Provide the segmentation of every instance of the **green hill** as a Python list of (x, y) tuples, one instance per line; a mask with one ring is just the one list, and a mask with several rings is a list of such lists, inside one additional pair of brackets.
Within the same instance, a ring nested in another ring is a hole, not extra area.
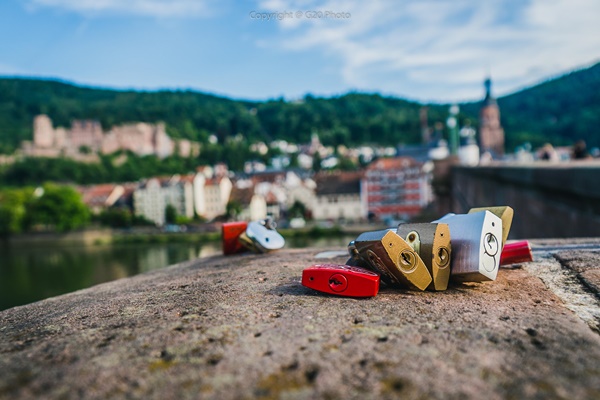
[[(113, 125), (132, 121), (165, 122), (170, 136), (204, 142), (214, 133), (223, 143), (227, 137), (240, 134), (248, 141), (282, 139), (298, 142), (308, 142), (312, 132), (316, 132), (325, 144), (344, 144), (375, 143), (394, 145), (416, 143), (420, 141), (419, 113), (420, 103), (376, 94), (350, 93), (341, 96), (322, 98), (308, 95), (301, 101), (290, 102), (279, 99), (260, 102), (235, 100), (194, 91), (129, 91), (83, 87), (55, 80), (0, 78), (0, 152), (12, 152), (21, 142), (32, 138), (32, 121), (35, 114), (46, 113), (53, 119), (55, 126), (69, 126), (72, 119), (97, 119), (106, 129)], [(600, 136), (595, 133), (596, 127), (600, 126), (600, 63), (589, 68), (580, 70), (498, 99), (506, 135), (508, 151), (527, 140), (537, 145), (548, 141), (557, 144), (569, 144), (579, 139), (585, 139), (589, 146), (600, 146)], [(447, 105), (429, 105), (429, 124), (447, 119)], [(460, 119), (477, 120), (479, 102), (462, 104)]]
[[(558, 145), (569, 145), (580, 139), (584, 139), (589, 147), (600, 146), (600, 135), (596, 134), (600, 123), (600, 62), (589, 68), (578, 70), (556, 78), (551, 79), (539, 84), (498, 99), (498, 103), (501, 113), (501, 122), (505, 130), (508, 150), (523, 142), (530, 142), (536, 146), (548, 142)], [(474, 102), (462, 105), (461, 110), (470, 117), (476, 118), (481, 103)]]
[(535, 138), (538, 142), (545, 141), (557, 144), (571, 144), (580, 139), (585, 139), (589, 146), (600, 146), (600, 136), (597, 131), (600, 126), (600, 63), (589, 68), (573, 72), (558, 78), (550, 80), (530, 88), (499, 99), (498, 103), (502, 113), (502, 122), (506, 130), (514, 138)]
[[(289, 102), (281, 99), (258, 102), (235, 100), (192, 91), (123, 91), (81, 87), (59, 81), (28, 79), (0, 78), (0, 150), (11, 151), (18, 147), (20, 142), (32, 138), (32, 121), (34, 116), (41, 113), (48, 114), (56, 126), (69, 126), (72, 119), (98, 119), (105, 129), (116, 124), (135, 121), (156, 122), (161, 121), (166, 123), (168, 133), (174, 138), (186, 138), (206, 143), (209, 135), (214, 134), (222, 141), (227, 137), (241, 133), (248, 141), (282, 139), (298, 142), (308, 142), (312, 133), (316, 131), (325, 144), (341, 144), (373, 142), (386, 144), (411, 143), (419, 140), (419, 103), (372, 94), (353, 93), (331, 98), (319, 98), (308, 95), (301, 101)], [(444, 120), (443, 110), (439, 105), (429, 111), (439, 119)]]

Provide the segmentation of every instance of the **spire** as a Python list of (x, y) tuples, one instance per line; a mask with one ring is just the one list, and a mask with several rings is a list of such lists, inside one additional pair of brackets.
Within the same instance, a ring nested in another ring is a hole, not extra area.
[(496, 100), (495, 99), (492, 95), (491, 93), (491, 89), (492, 81), (490, 76), (488, 75), (484, 82), (484, 88), (485, 86), (486, 93), (484, 101), (484, 105), (496, 104)]

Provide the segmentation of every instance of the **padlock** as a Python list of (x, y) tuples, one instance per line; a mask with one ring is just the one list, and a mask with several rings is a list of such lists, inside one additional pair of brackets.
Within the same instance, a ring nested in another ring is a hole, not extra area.
[(533, 260), (533, 256), (531, 247), (528, 241), (520, 241), (516, 242), (508, 243), (505, 244), (501, 254), (500, 265), (506, 265), (520, 263), (529, 262)]
[(280, 249), (285, 245), (285, 240), (275, 229), (276, 226), (270, 218), (264, 220), (249, 222), (245, 234), (252, 241), (258, 252), (264, 253)]
[(398, 225), (397, 234), (404, 239), (417, 253), (423, 261), (432, 277), (432, 282), (428, 287), (429, 290), (434, 290), (439, 291), (447, 289), (450, 273), (451, 241), (451, 237), (449, 228), (447, 224), (425, 223), (410, 223)]
[(302, 275), (302, 285), (318, 291), (335, 295), (351, 297), (372, 297), (377, 295), (379, 288), (380, 276), (374, 272), (361, 268), (346, 265), (328, 264), (317, 264), (305, 269)]
[(495, 280), (500, 262), (502, 239), (502, 220), (488, 210), (469, 214), (449, 214), (434, 222), (448, 224), (450, 230), (452, 251), (451, 260), (451, 279), (464, 282), (477, 282)]
[(222, 224), (222, 246), (224, 255), (229, 255), (238, 253), (242, 252), (246, 249), (239, 240), (240, 235), (246, 231), (248, 223), (240, 220), (239, 222), (235, 222), (225, 223)]
[(239, 236), (238, 240), (241, 245), (246, 249), (252, 252), (257, 253), (262, 253), (262, 250), (257, 247), (254, 241), (247, 236), (246, 232), (244, 232)]
[(386, 229), (386, 230), (367, 232), (363, 233), (356, 238), (354, 244), (361, 259), (367, 263), (372, 269), (381, 274), (381, 279), (388, 284), (398, 286), (407, 286), (414, 289), (425, 290), (432, 281), (432, 277), (424, 263), (412, 247), (393, 230)]
[(469, 214), (486, 210), (491, 212), (502, 220), (502, 247), (505, 245), (510, 231), (514, 214), (514, 210), (509, 206), (493, 206), (491, 207), (483, 207), (473, 208), (468, 211), (468, 215)]

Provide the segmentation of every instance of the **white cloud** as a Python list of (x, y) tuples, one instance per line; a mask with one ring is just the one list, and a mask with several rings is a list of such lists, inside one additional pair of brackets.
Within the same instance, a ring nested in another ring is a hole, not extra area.
[(509, 0), (472, 1), (468, 0), (443, 1), (437, 0), (373, 1), (307, 0), (271, 0), (259, 2), (264, 11), (319, 11), (348, 12), (352, 17), (344, 20), (295, 18), (280, 21), (281, 35), (276, 45), (288, 51), (321, 51), (339, 65), (339, 74), (347, 85), (360, 89), (373, 90), (402, 94), (421, 99), (456, 100), (480, 97), (482, 92), (481, 83), (487, 70), (491, 70), (497, 93), (507, 93), (546, 78), (592, 62), (600, 58), (600, 24), (596, 21), (600, 11), (600, 2), (593, 0), (532, 0), (528, 2)]
[(198, 17), (210, 15), (213, 8), (211, 6), (211, 0), (27, 0), (26, 4), (30, 9), (43, 8), (54, 8), (89, 15), (115, 14), (120, 15), (133, 15), (166, 18), (178, 17)]

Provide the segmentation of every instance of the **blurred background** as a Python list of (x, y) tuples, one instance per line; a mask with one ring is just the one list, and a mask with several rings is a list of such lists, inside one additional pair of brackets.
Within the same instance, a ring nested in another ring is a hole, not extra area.
[(600, 235), (600, 190), (597, 185), (600, 151), (600, 23), (600, 3), (592, 0), (392, 1), (323, 1), (105, 0), (8, 0), (0, 3), (0, 310), (194, 258), (219, 254), (222, 222), (275, 217), (288, 246), (342, 248), (358, 233), (412, 221), (431, 221), (449, 212), (463, 213), (476, 206), (508, 205), (516, 209), (510, 239), (587, 237)]

